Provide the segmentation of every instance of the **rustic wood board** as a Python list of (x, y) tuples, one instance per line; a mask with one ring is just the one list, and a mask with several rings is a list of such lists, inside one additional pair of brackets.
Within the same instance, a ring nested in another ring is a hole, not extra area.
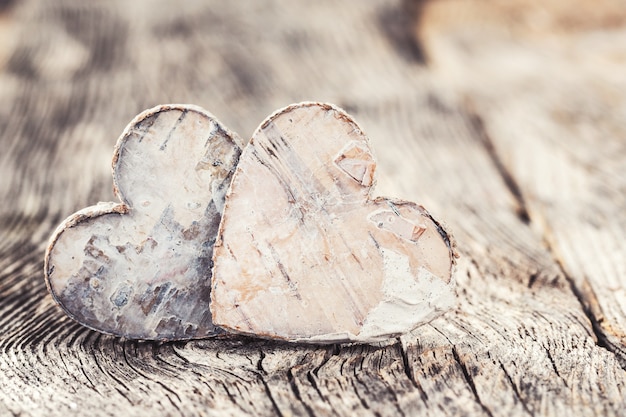
[[(461, 2), (452, 1), (445, 5), (433, 3), (422, 14), (424, 24), (418, 30), (428, 46), (432, 65), (440, 69), (439, 74), (452, 85), (485, 129), (485, 140), (513, 188), (533, 228), (541, 235), (563, 271), (593, 324), (599, 342), (617, 354), (622, 364), (626, 363), (626, 248), (623, 243), (626, 238), (626, 94), (626, 12), (623, 3), (605, 0), (598, 3), (583, 2), (575, 12), (566, 2), (554, 1), (546, 5), (525, 1), (498, 4), (493, 7), (467, 7)], [(459, 48), (459, 39), (473, 38), (470, 48)], [(514, 22), (505, 19), (513, 10), (520, 14)], [(453, 70), (462, 62), (463, 72)], [(463, 18), (448, 12), (454, 8)]]
[[(209, 2), (35, 1), (7, 2), (0, 10), (0, 232), (0, 415), (262, 415), (623, 415), (626, 403), (624, 284), (625, 184), (623, 57), (624, 20), (603, 18), (613, 13), (592, 14), (594, 25), (547, 35), (521, 26), (509, 31), (498, 21), (517, 12), (500, 6), (490, 18), (496, 32), (484, 29), (482, 2), (404, 2), (396, 1), (348, 2)], [(337, 103), (353, 115), (371, 139), (379, 163), (376, 195), (397, 196), (423, 204), (455, 234), (461, 256), (457, 268), (458, 308), (433, 322), (389, 344), (352, 346), (304, 346), (242, 338), (159, 344), (128, 341), (95, 333), (67, 319), (46, 292), (43, 277), (43, 253), (48, 236), (63, 218), (82, 207), (113, 199), (110, 161), (116, 138), (133, 115), (158, 103), (189, 102), (206, 108), (245, 139), (272, 110), (303, 99)], [(544, 13), (570, 23), (572, 11), (554, 6)], [(528, 74), (515, 74), (518, 61)]]

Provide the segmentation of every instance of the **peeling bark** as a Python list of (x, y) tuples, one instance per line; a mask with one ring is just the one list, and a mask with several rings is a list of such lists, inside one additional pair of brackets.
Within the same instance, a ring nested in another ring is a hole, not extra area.
[(430, 321), (455, 305), (452, 271), (454, 256), (450, 237), (422, 206), (408, 202), (382, 198), (370, 199), (376, 166), (367, 138), (353, 120), (342, 110), (320, 103), (301, 103), (278, 111), (261, 125), (244, 151), (233, 177), (214, 253), (213, 285), (211, 307), (215, 323), (226, 329), (249, 335), (313, 343), (372, 342), (396, 337)]
[(193, 106), (161, 106), (142, 113), (133, 120), (119, 139), (113, 158), (113, 171), (115, 191), (121, 203), (104, 203), (81, 210), (64, 221), (51, 237), (45, 260), (46, 283), (54, 298), (70, 317), (82, 324), (104, 333), (136, 339), (159, 340), (175, 340), (208, 337), (221, 332), (213, 323), (207, 302), (210, 298), (211, 258), (228, 186), (240, 153), (236, 138), (221, 126), (217, 120), (201, 109)]

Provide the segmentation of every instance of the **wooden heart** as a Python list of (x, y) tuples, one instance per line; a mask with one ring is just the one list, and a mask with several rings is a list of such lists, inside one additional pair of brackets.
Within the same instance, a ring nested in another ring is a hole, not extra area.
[(228, 330), (265, 337), (315, 343), (350, 342), (370, 342), (397, 336), (427, 322), (451, 307), (455, 301), (452, 276), (453, 252), (448, 235), (423, 207), (406, 201), (382, 198), (370, 199), (376, 165), (367, 139), (357, 124), (343, 111), (330, 105), (315, 103), (300, 103), (278, 111), (261, 125), (242, 154), (227, 196), (225, 209), (214, 251), (213, 283), (211, 306), (214, 323)]
[(137, 339), (171, 340), (207, 337), (216, 333), (208, 307), (212, 250), (223, 209), (225, 194), (241, 151), (236, 136), (228, 131), (211, 115), (199, 107), (179, 105), (158, 106), (137, 116), (128, 126), (118, 141), (113, 160), (114, 191), (122, 203), (102, 203), (79, 211), (64, 221), (52, 235), (45, 259), (46, 283), (53, 297), (71, 318), (95, 330), (114, 335)]

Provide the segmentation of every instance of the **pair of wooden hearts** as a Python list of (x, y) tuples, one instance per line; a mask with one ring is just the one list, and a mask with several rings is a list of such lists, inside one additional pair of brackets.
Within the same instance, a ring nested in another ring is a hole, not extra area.
[(203, 109), (185, 105), (162, 105), (136, 116), (118, 140), (113, 159), (114, 190), (122, 203), (102, 203), (79, 211), (64, 221), (52, 235), (45, 259), (46, 283), (53, 297), (71, 318), (95, 330), (128, 338), (152, 340), (174, 340), (209, 337), (227, 331), (258, 336), (313, 343), (366, 342), (381, 340), (408, 332), (450, 308), (455, 303), (452, 274), (454, 254), (448, 234), (421, 206), (409, 202), (384, 198), (370, 199), (376, 165), (366, 137), (348, 114), (329, 104), (301, 103), (279, 110), (262, 123), (242, 153), (239, 138)]

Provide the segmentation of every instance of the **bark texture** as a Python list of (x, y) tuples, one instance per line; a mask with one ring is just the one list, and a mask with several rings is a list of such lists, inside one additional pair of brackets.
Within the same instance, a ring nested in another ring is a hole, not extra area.
[(70, 317), (91, 328), (108, 334), (134, 339), (166, 341), (209, 337), (221, 332), (213, 324), (207, 301), (210, 296), (213, 248), (223, 211), (225, 196), (241, 151), (236, 139), (215, 119), (199, 107), (186, 105), (162, 105), (142, 113), (131, 122), (118, 141), (113, 156), (113, 175), (114, 189), (118, 202), (103, 203), (83, 209), (67, 218), (56, 230), (46, 251), (44, 269), (47, 286), (53, 297)]
[[(620, 1), (583, 2), (575, 9), (568, 2), (498, 1), (260, 1), (216, 2), (22, 0), (0, 2), (0, 317), (0, 415), (40, 416), (79, 415), (291, 415), (560, 416), (623, 415), (626, 408), (626, 261), (626, 135), (625, 18)], [(96, 333), (67, 318), (44, 288), (43, 256), (48, 236), (67, 215), (100, 201), (113, 201), (109, 162), (117, 137), (130, 118), (144, 109), (163, 103), (197, 103), (246, 139), (270, 111), (303, 100), (336, 103), (353, 115), (370, 138), (378, 160), (377, 193), (419, 202), (453, 231), (460, 255), (456, 275), (459, 306), (431, 323), (386, 345), (295, 345), (247, 338), (163, 343), (135, 342)]]
[(215, 244), (211, 309), (215, 325), (240, 333), (280, 339), (313, 343), (352, 342), (378, 342), (402, 335), (430, 321), (455, 305), (454, 282), (451, 278), (454, 256), (450, 237), (424, 209), (414, 203), (383, 198), (371, 199), (376, 165), (367, 138), (355, 122), (342, 110), (326, 104), (308, 102), (290, 106), (277, 112), (260, 125), (242, 154), (228, 193), (218, 238)]

